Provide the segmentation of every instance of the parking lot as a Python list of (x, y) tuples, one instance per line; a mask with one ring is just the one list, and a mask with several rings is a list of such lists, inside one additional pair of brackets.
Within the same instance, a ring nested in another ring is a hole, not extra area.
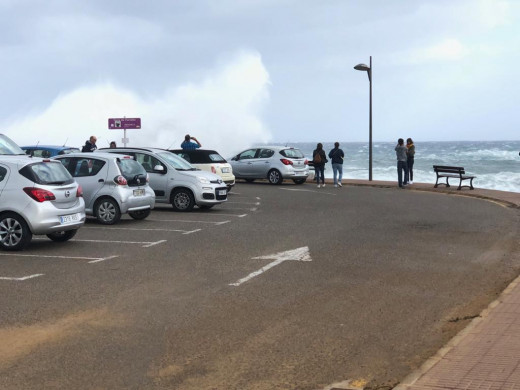
[[(0, 252), (0, 339), (8, 340), (0, 345), (0, 387), (7, 389), (72, 388), (243, 389), (317, 389), (340, 380), (353, 379), (367, 383), (395, 383), (442, 345), (465, 321), (450, 321), (477, 313), (517, 274), (520, 258), (508, 255), (518, 250), (518, 212), (485, 201), (410, 191), (353, 187), (316, 189), (313, 184), (272, 186), (266, 183), (236, 184), (226, 203), (211, 209), (180, 213), (165, 205), (158, 205), (147, 219), (138, 222), (126, 216), (116, 225), (103, 226), (91, 218), (71, 241), (60, 244), (39, 236), (23, 252)], [(455, 212), (464, 218), (452, 218)]]

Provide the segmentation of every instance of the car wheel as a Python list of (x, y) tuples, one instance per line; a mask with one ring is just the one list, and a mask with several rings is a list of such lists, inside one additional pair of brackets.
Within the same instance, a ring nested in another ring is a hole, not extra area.
[(151, 209), (144, 209), (142, 210), (138, 210), (129, 212), (128, 214), (134, 219), (138, 220), (142, 220), (146, 218), (150, 215), (151, 211)]
[(64, 242), (69, 240), (75, 236), (77, 232), (78, 229), (74, 229), (72, 230), (64, 231), (54, 232), (50, 234), (47, 234), (47, 237), (53, 241), (58, 242)]
[(269, 183), (274, 184), (281, 184), (283, 179), (282, 178), (281, 174), (278, 170), (274, 169), (273, 169), (268, 172), (268, 179)]
[(307, 181), (306, 180), (306, 179), (293, 179), (294, 183), (297, 184), (302, 184)]
[(243, 180), (247, 181), (246, 182), (250, 183), (254, 182), (255, 179), (248, 178)]
[(4, 213), (0, 218), (0, 245), (2, 249), (10, 251), (22, 250), (28, 245), (32, 238), (32, 233), (24, 219), (20, 216), (14, 213)]
[(118, 205), (116, 201), (112, 199), (108, 198), (104, 198), (97, 201), (94, 208), (94, 212), (97, 219), (101, 224), (110, 225), (117, 223), (121, 217), (121, 213)]
[(195, 201), (193, 195), (190, 190), (182, 188), (173, 191), (171, 199), (171, 203), (175, 211), (186, 212), (191, 211), (195, 205)]
[(210, 209), (215, 205), (201, 205), (197, 207), (201, 208), (199, 209)]

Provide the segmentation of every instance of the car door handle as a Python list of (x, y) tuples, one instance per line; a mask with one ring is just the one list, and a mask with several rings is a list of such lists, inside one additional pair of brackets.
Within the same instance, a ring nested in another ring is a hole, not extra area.
[(99, 179), (98, 181), (99, 183), (103, 183), (104, 181), (104, 179)]

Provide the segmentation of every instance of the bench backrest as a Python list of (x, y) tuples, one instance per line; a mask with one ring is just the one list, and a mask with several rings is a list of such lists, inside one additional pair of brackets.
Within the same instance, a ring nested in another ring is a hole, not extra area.
[(465, 174), (465, 171), (463, 167), (446, 166), (442, 166), (434, 165), (433, 168), (434, 168), (434, 172), (445, 173), (464, 174)]

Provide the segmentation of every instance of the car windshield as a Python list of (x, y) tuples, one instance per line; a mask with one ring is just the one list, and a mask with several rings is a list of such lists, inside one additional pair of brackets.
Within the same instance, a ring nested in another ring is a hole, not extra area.
[(196, 170), (198, 169), (192, 166), (192, 165), (182, 158), (171, 152), (161, 152), (163, 153), (158, 153), (158, 155), (167, 161), (171, 166), (177, 170), (183, 171), (190, 170)]
[(25, 153), (17, 144), (8, 137), (2, 134), (0, 134), (0, 154), (3, 155), (24, 155)]
[(120, 168), (121, 172), (125, 178), (132, 178), (138, 175), (146, 175), (146, 171), (141, 164), (133, 159), (127, 158), (121, 158), (123, 159), (118, 159), (117, 163)]
[(32, 180), (40, 184), (49, 185), (55, 184), (53, 185), (61, 184), (70, 183), (74, 180), (70, 174), (61, 163), (57, 162), (38, 162), (40, 163), (31, 164), (21, 171), (22, 175), (27, 176), (23, 171), (29, 170), (31, 177), (28, 177), (31, 181)]
[(290, 149), (284, 149), (280, 151), (280, 154), (288, 158), (304, 158), (304, 156), (302, 152), (298, 149), (288, 148)]

